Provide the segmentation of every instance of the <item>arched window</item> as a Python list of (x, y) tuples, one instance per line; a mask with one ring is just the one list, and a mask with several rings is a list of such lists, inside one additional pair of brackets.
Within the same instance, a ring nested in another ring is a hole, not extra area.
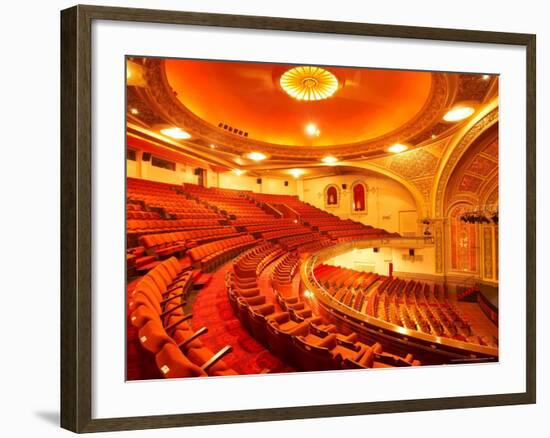
[(355, 182), (352, 187), (352, 212), (358, 212), (362, 213), (366, 212), (367, 208), (367, 202), (366, 193), (367, 193), (365, 184), (361, 182)]
[(339, 191), (337, 186), (335, 185), (330, 185), (326, 187), (325, 192), (325, 205), (328, 206), (338, 206), (339, 202)]
[(466, 272), (477, 272), (478, 249), (477, 238), (477, 226), (473, 223), (467, 223), (460, 220), (461, 215), (470, 208), (464, 204), (456, 206), (450, 211), (449, 218), (450, 227), (451, 269), (455, 271)]

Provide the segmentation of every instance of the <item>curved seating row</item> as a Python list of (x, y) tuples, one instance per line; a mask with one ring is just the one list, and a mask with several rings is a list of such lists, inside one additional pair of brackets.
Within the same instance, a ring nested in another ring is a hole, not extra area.
[(243, 251), (261, 242), (261, 239), (257, 239), (247, 234), (237, 237), (218, 240), (214, 242), (200, 245), (191, 249), (187, 252), (194, 266), (199, 267), (204, 271), (210, 272), (218, 266)]
[(163, 258), (179, 253), (183, 253), (188, 249), (222, 238), (237, 237), (245, 234), (237, 232), (234, 227), (226, 226), (221, 226), (218, 228), (214, 228), (173, 232), (169, 233), (151, 234), (144, 235), (139, 238), (139, 243), (147, 250), (148, 254)]
[(138, 329), (140, 344), (155, 356), (156, 365), (165, 378), (233, 375), (237, 374), (233, 369), (228, 367), (221, 359), (233, 349), (229, 345), (214, 353), (201, 342), (200, 336), (208, 331), (206, 326), (194, 332), (189, 322), (192, 315), (184, 312), (185, 300), (192, 281), (192, 271), (182, 270), (176, 258), (172, 257), (159, 264), (145, 275), (137, 284), (129, 300), (130, 323)]

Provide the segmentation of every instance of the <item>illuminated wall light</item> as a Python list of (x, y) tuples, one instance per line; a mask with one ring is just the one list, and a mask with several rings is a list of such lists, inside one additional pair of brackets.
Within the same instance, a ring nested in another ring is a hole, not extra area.
[(318, 136), (320, 135), (320, 131), (316, 125), (312, 123), (308, 123), (310, 124), (306, 125), (305, 130), (306, 134), (310, 136)]
[(331, 156), (327, 156), (323, 158), (322, 159), (321, 161), (326, 164), (333, 164), (339, 161), (338, 160), (336, 157)]
[(289, 172), (294, 178), (298, 178), (305, 172), (303, 171), (305, 170), (296, 168), (294, 169), (290, 169)]
[(233, 169), (232, 172), (238, 176), (240, 176), (244, 174), (245, 172), (244, 170), (238, 169)]
[(247, 153), (247, 158), (248, 158), (255, 161), (261, 161), (267, 158), (268, 157), (264, 154), (260, 152), (252, 152), (248, 154)]
[(485, 74), (483, 76), (482, 74), (482, 78), (483, 80), (487, 80), (491, 77), (489, 75)]
[(453, 108), (444, 115), (443, 119), (448, 122), (454, 122), (458, 121), (463, 120), (471, 116), (475, 111), (474, 107), (466, 106), (459, 106)]
[(160, 130), (161, 134), (177, 139), (187, 139), (191, 138), (191, 135), (178, 127), (173, 127), (171, 128), (167, 128)]
[(400, 153), (406, 151), (408, 148), (409, 147), (403, 144), (397, 143), (387, 148), (388, 152), (395, 153)]

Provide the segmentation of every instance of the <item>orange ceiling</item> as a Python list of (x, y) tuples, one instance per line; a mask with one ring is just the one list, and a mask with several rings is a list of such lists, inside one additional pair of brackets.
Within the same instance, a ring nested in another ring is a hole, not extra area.
[[(413, 118), (422, 108), (429, 96), (431, 87), (431, 73), (419, 72), (325, 67), (338, 78), (341, 88), (329, 99), (311, 102), (297, 101), (286, 94), (279, 86), (279, 78), (291, 65), (230, 62), (177, 60), (167, 60), (165, 64), (167, 79), (180, 101), (197, 116), (215, 126), (222, 122), (249, 133), (251, 139), (277, 144), (321, 146), (350, 143), (372, 139), (395, 130)], [(312, 138), (305, 133), (305, 125), (312, 122), (320, 129), (320, 136)]]

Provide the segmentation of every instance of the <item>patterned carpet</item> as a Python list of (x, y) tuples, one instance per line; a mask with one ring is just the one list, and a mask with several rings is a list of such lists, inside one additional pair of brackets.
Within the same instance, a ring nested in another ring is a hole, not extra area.
[[(202, 342), (214, 352), (229, 344), (233, 347), (233, 351), (223, 360), (240, 374), (257, 374), (268, 368), (270, 373), (290, 372), (294, 370), (282, 362), (267, 349), (253, 338), (241, 325), (239, 321), (235, 316), (231, 307), (224, 284), (225, 275), (231, 265), (231, 261), (217, 271), (208, 285), (200, 291), (194, 304), (192, 324), (194, 331), (205, 325), (209, 332), (201, 337)], [(270, 290), (267, 286), (270, 270), (265, 270), (259, 280), (262, 290)]]

